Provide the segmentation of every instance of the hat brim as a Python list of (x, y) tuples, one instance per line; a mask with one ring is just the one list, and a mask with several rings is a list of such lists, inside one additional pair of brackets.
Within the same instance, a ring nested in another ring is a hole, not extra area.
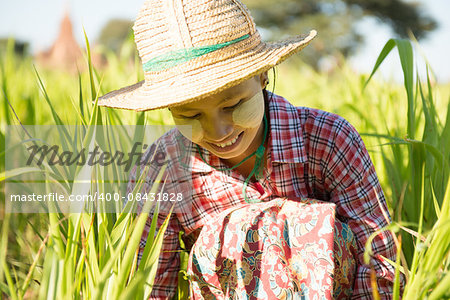
[(99, 98), (98, 105), (108, 107), (142, 111), (157, 109), (180, 105), (199, 100), (238, 84), (273, 67), (308, 45), (316, 35), (316, 31), (312, 30), (307, 36), (298, 36), (275, 43), (266, 43), (262, 42), (256, 47), (238, 54), (232, 57), (181, 73), (176, 76), (157, 82), (146, 80), (109, 93)]

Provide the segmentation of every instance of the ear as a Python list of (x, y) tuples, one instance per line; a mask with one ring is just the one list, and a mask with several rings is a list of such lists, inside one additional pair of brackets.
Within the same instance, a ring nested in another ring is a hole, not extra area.
[(268, 72), (266, 71), (262, 73), (259, 76), (261, 87), (263, 89), (267, 86), (268, 82)]

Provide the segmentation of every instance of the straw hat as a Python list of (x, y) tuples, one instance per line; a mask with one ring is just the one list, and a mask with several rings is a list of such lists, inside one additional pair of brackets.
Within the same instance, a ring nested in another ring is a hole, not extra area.
[(136, 45), (143, 64), (145, 80), (130, 86), (109, 93), (99, 98), (99, 105), (104, 106), (142, 111), (184, 104), (201, 99), (235, 85), (271, 68), (305, 47), (317, 34), (313, 29), (308, 35), (295, 37), (275, 43), (263, 43), (248, 9), (238, 0), (147, 0), (138, 15), (134, 27)]

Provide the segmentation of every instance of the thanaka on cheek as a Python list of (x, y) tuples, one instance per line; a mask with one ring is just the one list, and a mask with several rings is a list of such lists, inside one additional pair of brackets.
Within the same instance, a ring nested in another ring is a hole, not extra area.
[(234, 124), (239, 126), (243, 128), (256, 128), (260, 126), (264, 113), (264, 97), (261, 90), (251, 98), (240, 105), (234, 110), (232, 115)]
[(195, 143), (198, 143), (202, 141), (203, 137), (203, 130), (200, 121), (195, 119), (191, 119), (177, 118), (173, 116), (173, 119), (180, 133), (188, 139)]

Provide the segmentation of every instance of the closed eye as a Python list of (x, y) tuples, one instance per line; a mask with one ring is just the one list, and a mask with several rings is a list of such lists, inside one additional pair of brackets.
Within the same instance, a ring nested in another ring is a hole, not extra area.
[(223, 108), (225, 109), (233, 109), (239, 106), (243, 101), (244, 100), (240, 100), (239, 102), (234, 105), (226, 107)]
[(181, 118), (190, 119), (195, 119), (199, 117), (200, 117), (201, 114), (199, 113), (196, 114), (191, 116), (180, 115)]

